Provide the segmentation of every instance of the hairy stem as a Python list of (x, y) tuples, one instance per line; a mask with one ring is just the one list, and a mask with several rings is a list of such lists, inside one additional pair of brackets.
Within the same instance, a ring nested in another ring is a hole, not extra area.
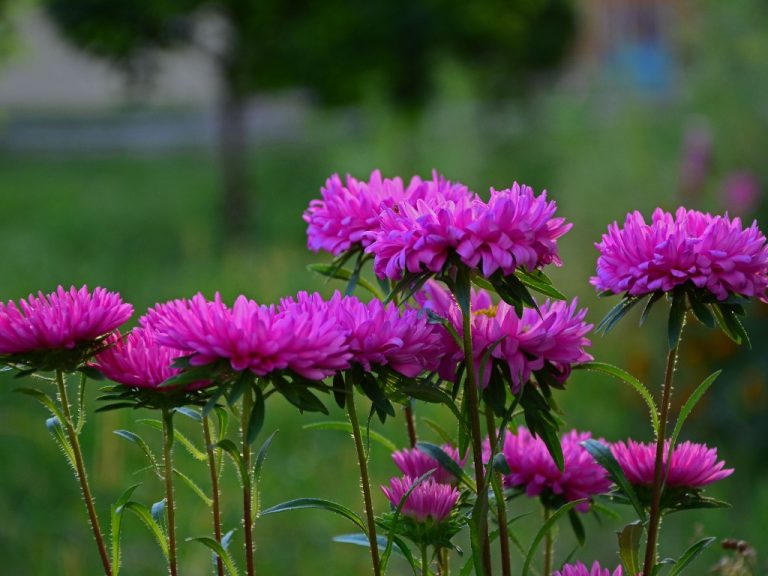
[(422, 572), (422, 576), (429, 576), (429, 565), (428, 552), (428, 548), (426, 544), (421, 544), (421, 554)]
[(253, 403), (252, 390), (248, 389), (243, 396), (243, 401), (241, 419), (242, 458), (247, 477), (243, 478), (243, 517), (244, 539), (246, 562), (246, 572), (247, 576), (255, 576), (254, 560), (253, 525), (252, 508), (251, 465), (251, 448), (247, 436), (248, 426)]
[(381, 571), (374, 513), (372, 502), (366, 454), (364, 448), (355, 402), (352, 379), (348, 376), (345, 380), (346, 392), (346, 405), (349, 418), (352, 427), (360, 473), (367, 523), (371, 557), (374, 576), (380, 576)]
[(410, 445), (413, 449), (417, 442), (417, 435), (416, 430), (414, 413), (411, 399), (409, 400), (405, 408), (405, 417), (407, 425), (407, 428)]
[[(222, 540), (219, 481), (216, 460), (215, 450), (213, 446), (209, 420), (208, 416), (202, 416), (204, 438), (208, 457), (208, 463), (211, 481), (213, 523), (215, 540), (221, 544)], [(216, 561), (217, 576), (225, 576), (223, 563), (220, 557), (217, 556)]]
[(438, 561), (438, 576), (450, 576), (449, 555), (450, 552), (448, 548), (440, 548), (437, 555)]
[(169, 552), (169, 576), (176, 576), (178, 575), (177, 562), (175, 512), (175, 508), (173, 484), (173, 465), (172, 458), (173, 436), (173, 413), (167, 408), (163, 408), (162, 412), (163, 422), (163, 454), (165, 487), (166, 497), (166, 506)]
[(671, 393), (675, 368), (679, 346), (675, 346), (668, 354), (662, 393), (662, 401), (660, 409), (659, 428), (656, 440), (656, 452), (651, 509), (648, 524), (648, 535), (646, 547), (643, 572), (644, 576), (651, 576), (657, 558), (657, 543), (661, 517), (661, 511), (660, 506), (665, 478), (663, 461), (666, 436), (666, 428), (671, 400)]
[[(475, 559), (476, 573), (491, 576), (492, 570), (489, 538), (488, 534), (487, 515), (488, 509), (487, 505), (483, 506), (483, 502), (487, 503), (488, 494), (485, 485), (485, 479), (482, 452), (482, 444), (479, 414), (477, 386), (472, 342), (471, 321), (471, 311), (462, 309), (463, 325), (463, 343), (466, 372), (464, 384), (464, 392), (467, 404), (470, 421), (471, 442), (473, 454), (475, 477), (477, 488), (478, 509), (482, 511), (480, 518), (474, 519), (470, 525), (471, 531), (480, 531), (476, 534), (482, 553), (482, 559)], [(479, 561), (483, 569), (477, 570)]]
[[(502, 571), (503, 576), (511, 576), (511, 570), (506, 505), (503, 492), (502, 475), (494, 471), (492, 479), (492, 486), (497, 506), (497, 511), (499, 527), (499, 540)], [(492, 449), (497, 444), (497, 434), (496, 425), (493, 413), (490, 408), (486, 407), (486, 416), (488, 433)], [(499, 433), (503, 439), (504, 430), (502, 429)]]
[(65, 422), (63, 422), (74, 456), (77, 477), (79, 481), (82, 493), (86, 506), (91, 528), (95, 539), (104, 570), (106, 576), (112, 576), (112, 569), (96, 511), (92, 494), (89, 485), (78, 435), (72, 420), (67, 392), (62, 370), (56, 370), (56, 380), (60, 399)]

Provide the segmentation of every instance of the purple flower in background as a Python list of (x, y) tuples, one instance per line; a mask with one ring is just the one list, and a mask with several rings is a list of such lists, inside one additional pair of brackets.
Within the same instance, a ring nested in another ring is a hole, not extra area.
[(243, 296), (237, 298), (232, 308), (226, 307), (218, 293), (211, 302), (199, 293), (190, 300), (177, 300), (160, 305), (148, 313), (145, 325), (156, 327), (159, 343), (193, 354), (189, 361), (193, 365), (205, 365), (221, 359), (228, 361), (234, 371), (249, 370), (262, 377), (275, 370), (290, 369), (307, 378), (314, 380), (321, 379), (347, 367), (350, 357), (347, 342), (348, 333), (330, 313), (328, 304), (317, 294), (300, 293), (296, 299), (284, 299), (279, 307), (259, 305)]
[(738, 171), (730, 174), (726, 177), (722, 187), (722, 198), (727, 210), (739, 214), (748, 214), (753, 212), (758, 206), (760, 202), (762, 194), (760, 184), (756, 176), (750, 172), (746, 171)]
[[(430, 477), (436, 482), (443, 484), (456, 484), (458, 480), (454, 475), (440, 465), (435, 459), (416, 448), (406, 448), (393, 452), (392, 457), (396, 465), (405, 476), (413, 478), (418, 478), (431, 470), (435, 470)], [(466, 457), (461, 460), (458, 450), (449, 444), (445, 444), (440, 447), (447, 454), (462, 468), (466, 461)]]
[[(725, 461), (718, 461), (717, 449), (686, 441), (675, 446), (673, 451), (665, 486), (672, 488), (680, 488), (697, 489), (731, 475), (734, 469), (725, 469)], [(632, 440), (625, 442), (616, 442), (611, 445), (611, 450), (628, 480), (634, 485), (653, 486), (656, 451), (655, 443), (639, 443)], [(666, 467), (669, 442), (666, 441), (663, 462)]]
[[(134, 328), (125, 338), (116, 332), (107, 339), (109, 347), (97, 355), (91, 365), (111, 380), (129, 386), (143, 388), (156, 388), (170, 378), (178, 374), (181, 370), (172, 367), (173, 360), (185, 354), (182, 351), (158, 344), (155, 332), (148, 328)], [(190, 385), (185, 389), (197, 389), (209, 383), (203, 382)]]
[(552, 573), (552, 576), (622, 576), (622, 567), (619, 566), (611, 573), (610, 569), (603, 569), (597, 561), (595, 561), (590, 569), (582, 563), (578, 562), (575, 564), (565, 564), (560, 571), (556, 571)]
[(113, 331), (130, 318), (133, 312), (133, 306), (123, 302), (119, 294), (97, 286), (91, 294), (85, 285), (78, 289), (73, 286), (66, 290), (60, 285), (55, 292), (48, 294), (29, 295), (27, 299), (21, 299), (17, 302), (0, 303), (0, 354), (15, 354), (58, 349), (71, 350), (83, 344), (87, 344)]
[[(405, 501), (401, 510), (401, 514), (420, 523), (432, 522), (441, 523), (450, 517), (453, 508), (459, 497), (459, 491), (453, 486), (440, 483), (431, 478), (427, 478), (414, 488)], [(408, 476), (400, 478), (396, 477), (390, 480), (389, 486), (382, 486), (382, 490), (393, 507), (397, 508), (405, 495), (414, 485), (416, 479)]]
[[(541, 438), (535, 437), (524, 427), (519, 427), (516, 434), (507, 431), (502, 451), (512, 473), (504, 476), (505, 486), (523, 488), (527, 496), (560, 496), (568, 501), (578, 500), (609, 492), (611, 484), (606, 472), (579, 443), (592, 437), (590, 433), (586, 432), (569, 431), (560, 438), (564, 457), (564, 468), (561, 473)], [(584, 501), (575, 508), (581, 512), (588, 512), (590, 503)], [(486, 460), (491, 451), (486, 443)]]
[(597, 264), (597, 275), (589, 280), (598, 290), (639, 296), (659, 290), (669, 292), (676, 286), (690, 282), (698, 288), (705, 289), (722, 301), (733, 293), (748, 297), (764, 298), (768, 282), (768, 250), (765, 237), (754, 222), (749, 228), (744, 228), (740, 219), (726, 216), (714, 216), (680, 207), (674, 215), (656, 208), (651, 223), (647, 224), (639, 211), (628, 214), (623, 229), (614, 222), (596, 246), (600, 252)]
[(425, 371), (433, 371), (437, 366), (441, 352), (441, 338), (436, 326), (429, 323), (425, 315), (419, 311), (407, 308), (402, 311), (392, 303), (385, 305), (378, 300), (373, 300), (366, 304), (352, 296), (341, 298), (338, 292), (330, 302), (333, 316), (349, 331), (349, 350), (352, 355), (352, 361), (361, 365), (365, 370), (370, 371), (372, 365), (387, 365), (406, 376), (414, 377)]
[(337, 173), (330, 177), (321, 191), (322, 200), (312, 200), (302, 218), (307, 222), (308, 249), (316, 252), (322, 250), (338, 255), (356, 245), (364, 247), (370, 243), (367, 234), (376, 230), (383, 201), (399, 202), (412, 195), (422, 184), (421, 178), (414, 177), (406, 188), (399, 177), (383, 180), (380, 171), (374, 170), (368, 182), (358, 180), (348, 175), (343, 182)]
[(486, 277), (498, 270), (509, 275), (518, 266), (531, 270), (550, 263), (558, 264), (556, 240), (571, 228), (562, 218), (554, 218), (555, 203), (546, 201), (546, 194), (536, 197), (530, 187), (514, 184), (512, 188), (498, 192), (492, 189), (490, 202), (486, 203), (462, 186), (444, 183), (440, 186), (433, 185), (426, 196), (385, 209), (381, 214), (380, 228), (365, 251), (374, 254), (374, 270), (378, 276), (393, 279), (400, 279), (404, 273), (439, 272), (451, 253), (456, 253), (466, 266), (480, 268)]

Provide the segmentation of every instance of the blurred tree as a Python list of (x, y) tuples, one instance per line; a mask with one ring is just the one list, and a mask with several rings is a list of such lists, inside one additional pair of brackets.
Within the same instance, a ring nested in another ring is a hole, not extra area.
[(44, 0), (63, 34), (77, 46), (129, 70), (153, 51), (195, 42), (195, 15), (218, 19), (222, 35), (217, 43), (203, 43), (215, 59), (221, 76), (220, 149), (223, 183), (222, 207), (225, 233), (233, 240), (243, 239), (250, 218), (246, 163), (247, 140), (245, 114), (248, 97), (257, 91), (296, 86), (306, 87), (326, 104), (356, 102), (374, 87), (398, 108), (417, 115), (431, 95), (437, 60), (447, 57), (469, 66), (480, 82), (497, 92), (501, 86), (522, 89), (529, 74), (560, 62), (570, 43), (576, 26), (570, 0), (475, 0), (467, 4), (448, 0), (257, 0)]

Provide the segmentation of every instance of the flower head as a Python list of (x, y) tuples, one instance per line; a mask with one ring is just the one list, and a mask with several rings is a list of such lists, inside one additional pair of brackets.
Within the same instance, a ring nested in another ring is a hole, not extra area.
[(178, 300), (159, 305), (149, 313), (145, 323), (156, 327), (159, 342), (164, 345), (191, 353), (190, 364), (198, 366), (221, 360), (227, 360), (234, 371), (250, 370), (261, 377), (273, 371), (289, 369), (308, 379), (321, 379), (347, 367), (350, 356), (347, 343), (347, 333), (329, 312), (328, 305), (318, 294), (300, 293), (296, 299), (284, 299), (279, 307), (259, 305), (243, 296), (238, 297), (231, 309), (225, 305), (218, 293), (211, 302), (200, 293), (189, 300)]
[(768, 282), (768, 250), (765, 237), (754, 222), (750, 227), (744, 228), (740, 219), (688, 210), (682, 207), (673, 215), (657, 208), (654, 212), (651, 223), (647, 224), (639, 211), (628, 214), (622, 229), (614, 222), (596, 246), (600, 252), (597, 264), (597, 274), (589, 281), (599, 290), (638, 296), (658, 291), (669, 292), (676, 286), (689, 283), (712, 294), (719, 300), (725, 300), (729, 294), (764, 298)]
[[(392, 455), (393, 460), (402, 473), (406, 476), (413, 478), (417, 478), (427, 473), (432, 470), (435, 472), (429, 477), (442, 484), (456, 484), (458, 479), (450, 472), (441, 466), (438, 461), (427, 454), (416, 448), (408, 448), (396, 451)], [(458, 450), (449, 444), (445, 444), (440, 447), (447, 454), (461, 467), (463, 467), (467, 458), (460, 458)]]
[[(459, 491), (454, 487), (447, 484), (442, 484), (429, 477), (416, 486), (408, 496), (401, 509), (401, 514), (420, 523), (432, 522), (440, 523), (448, 519), (459, 497)], [(390, 480), (389, 486), (382, 486), (382, 490), (392, 505), (397, 508), (405, 496), (415, 483), (417, 479), (407, 476), (401, 478), (395, 477)]]
[(552, 576), (622, 576), (622, 567), (618, 566), (611, 574), (610, 568), (603, 569), (597, 561), (595, 561), (590, 569), (582, 563), (578, 562), (575, 564), (565, 564), (560, 571), (556, 571), (552, 573)]
[(93, 346), (96, 340), (110, 333), (130, 318), (134, 309), (130, 304), (124, 303), (119, 294), (98, 287), (91, 293), (85, 285), (79, 289), (73, 286), (67, 290), (59, 286), (55, 292), (48, 294), (39, 293), (16, 302), (0, 303), (0, 355), (40, 355), (40, 359), (28, 359), (34, 363), (43, 363), (48, 369), (62, 366), (47, 365), (58, 360), (44, 360), (43, 356), (62, 350), (68, 358), (59, 359), (67, 364), (76, 363), (82, 360), (80, 350)]
[[(675, 446), (673, 452), (665, 485), (669, 488), (698, 489), (704, 486), (727, 477), (733, 473), (734, 469), (726, 469), (724, 461), (718, 461), (717, 449), (686, 441)], [(627, 478), (634, 485), (653, 486), (654, 476), (656, 447), (655, 443), (639, 443), (632, 440), (625, 442), (616, 442), (611, 445), (611, 450)], [(666, 467), (669, 442), (665, 446), (663, 463)]]
[[(504, 479), (505, 486), (523, 488), (529, 497), (542, 496), (546, 499), (563, 499), (570, 501), (586, 498), (608, 492), (611, 484), (606, 472), (579, 443), (592, 437), (590, 433), (572, 430), (563, 435), (561, 441), (564, 458), (564, 467), (562, 473), (558, 468), (542, 439), (534, 436), (526, 429), (521, 426), (515, 435), (507, 431), (502, 451), (511, 471)], [(585, 502), (576, 506), (577, 510), (584, 512), (589, 511), (589, 503)]]

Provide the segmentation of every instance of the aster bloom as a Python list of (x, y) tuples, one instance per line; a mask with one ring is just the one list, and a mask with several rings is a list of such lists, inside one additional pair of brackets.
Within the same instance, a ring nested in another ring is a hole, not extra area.
[(408, 186), (404, 186), (403, 181), (398, 177), (391, 179), (383, 179), (379, 170), (373, 170), (368, 182), (358, 180), (348, 175), (343, 182), (338, 174), (331, 175), (321, 190), (322, 200), (312, 200), (302, 218), (307, 224), (308, 248), (315, 252), (323, 250), (336, 256), (356, 246), (366, 247), (370, 242), (368, 234), (378, 228), (379, 213), (384, 202), (399, 202), (413, 195), (423, 195), (423, 192), (417, 193), (422, 184), (420, 177), (414, 176)]
[[(507, 431), (502, 451), (512, 473), (504, 476), (504, 486), (522, 488), (529, 497), (543, 496), (545, 503), (550, 499), (570, 501), (588, 498), (608, 492), (611, 486), (607, 473), (580, 444), (592, 436), (587, 432), (569, 431), (561, 437), (561, 442), (564, 459), (564, 467), (562, 473), (558, 468), (541, 437), (534, 437), (525, 427), (520, 427), (515, 435)], [(589, 509), (589, 503), (585, 502), (575, 506), (578, 511), (586, 513)]]
[(222, 359), (227, 361), (234, 371), (250, 370), (260, 377), (275, 371), (289, 369), (308, 379), (319, 380), (347, 367), (350, 356), (347, 343), (347, 332), (329, 312), (327, 303), (317, 294), (300, 293), (296, 299), (284, 299), (279, 307), (260, 305), (244, 296), (238, 297), (231, 309), (225, 305), (218, 293), (211, 302), (200, 293), (189, 300), (177, 300), (160, 305), (150, 312), (145, 323), (156, 327), (160, 344), (192, 353), (189, 363), (194, 366), (206, 365)]
[[(66, 290), (60, 285), (54, 293), (31, 295), (17, 302), (0, 303), (0, 355), (10, 355), (9, 361), (41, 363), (47, 368), (63, 367), (52, 365), (63, 361), (68, 367), (81, 361), (88, 348), (93, 346), (97, 340), (110, 333), (130, 318), (134, 309), (130, 304), (124, 303), (119, 294), (98, 287), (91, 293), (85, 285), (78, 289), (73, 286)], [(46, 361), (43, 357), (56, 351), (63, 351), (65, 357)], [(17, 354), (24, 358), (14, 358)], [(37, 358), (30, 358), (30, 353)]]
[(382, 210), (380, 226), (366, 252), (374, 254), (374, 270), (378, 276), (397, 280), (407, 273), (415, 274), (441, 271), (449, 256), (454, 253), (470, 268), (480, 268), (484, 276), (490, 276), (499, 270), (506, 276), (518, 268), (525, 268), (530, 271), (550, 263), (559, 264), (556, 242), (571, 227), (563, 219), (554, 217), (556, 206), (554, 202), (547, 202), (545, 192), (537, 197), (530, 187), (514, 184), (512, 188), (501, 191), (491, 190), (491, 198), (487, 204), (473, 193), (456, 193), (456, 186), (445, 183), (433, 187), (425, 197)]
[[(717, 450), (704, 445), (685, 441), (674, 447), (665, 484), (668, 488), (699, 489), (709, 484), (727, 477), (733, 473), (734, 469), (726, 469), (724, 461), (718, 461)], [(611, 445), (611, 450), (628, 480), (634, 485), (650, 487), (653, 485), (656, 454), (656, 443), (639, 443), (632, 440), (625, 442), (616, 442)], [(663, 463), (666, 468), (669, 443), (668, 440), (665, 444)]]
[(552, 573), (552, 576), (622, 576), (622, 567), (618, 566), (612, 573), (608, 568), (603, 569), (597, 561), (595, 561), (590, 569), (582, 563), (578, 562), (575, 564), (565, 564), (560, 571), (556, 571)]
[(333, 315), (341, 325), (347, 329), (349, 334), (349, 350), (352, 355), (351, 362), (359, 364), (367, 371), (371, 371), (372, 366), (388, 366), (407, 377), (414, 377), (425, 371), (435, 370), (441, 351), (440, 342), (441, 338), (436, 326), (429, 323), (425, 315), (419, 311), (407, 308), (401, 310), (393, 303), (385, 305), (375, 299), (365, 304), (354, 296), (342, 297), (337, 293), (329, 303)]
[[(95, 357), (91, 365), (112, 381), (132, 387), (155, 389), (172, 377), (178, 374), (182, 371), (172, 366), (174, 360), (186, 353), (182, 351), (161, 345), (157, 341), (157, 335), (149, 328), (136, 328), (124, 337), (117, 332), (111, 335), (106, 342), (109, 346)], [(189, 385), (186, 389), (195, 389), (205, 386), (207, 382)], [(165, 393), (173, 388), (164, 388)]]
[[(446, 484), (454, 484), (458, 481), (454, 475), (440, 465), (437, 460), (416, 448), (407, 448), (393, 452), (392, 457), (396, 465), (405, 476), (413, 478), (417, 478), (433, 470), (435, 470), (430, 477), (437, 483)], [(467, 459), (461, 459), (458, 450), (449, 444), (442, 444), (441, 449), (449, 455), (462, 469)]]
[[(440, 483), (430, 477), (423, 481), (409, 494), (402, 507), (401, 514), (420, 523), (434, 522), (441, 523), (448, 519), (459, 497), (459, 491), (453, 486)], [(401, 478), (395, 477), (390, 480), (389, 486), (382, 486), (382, 490), (393, 507), (397, 508), (405, 495), (414, 485), (417, 479), (407, 476)]]
[(681, 207), (673, 215), (658, 208), (654, 211), (651, 221), (648, 225), (638, 211), (627, 215), (623, 229), (615, 221), (596, 246), (600, 252), (597, 264), (597, 275), (590, 280), (597, 290), (639, 296), (659, 291), (668, 292), (677, 286), (688, 284), (712, 294), (718, 301), (726, 300), (730, 294), (764, 299), (768, 281), (768, 249), (765, 237), (754, 222), (746, 229), (740, 219), (688, 210)]

